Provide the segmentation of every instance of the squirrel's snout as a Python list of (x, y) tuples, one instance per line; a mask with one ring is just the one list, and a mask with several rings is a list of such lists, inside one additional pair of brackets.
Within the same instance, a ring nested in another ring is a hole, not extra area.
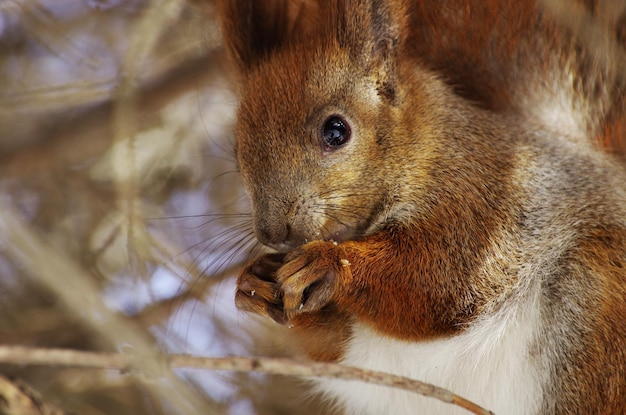
[(256, 226), (257, 239), (263, 244), (276, 250), (279, 252), (286, 252), (296, 247), (308, 242), (306, 237), (295, 229), (290, 223), (276, 223), (272, 221), (259, 221)]
[(255, 214), (255, 231), (259, 242), (280, 252), (285, 252), (318, 238), (313, 235), (320, 234), (319, 229), (315, 228), (314, 224), (317, 223), (313, 211), (309, 202), (304, 198), (300, 198), (292, 203), (282, 203), (275, 199), (269, 201), (261, 197), (257, 199)]

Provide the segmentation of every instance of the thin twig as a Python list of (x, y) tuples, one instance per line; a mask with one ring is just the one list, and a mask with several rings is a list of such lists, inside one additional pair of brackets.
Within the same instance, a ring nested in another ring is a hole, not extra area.
[[(385, 373), (330, 363), (303, 362), (281, 358), (253, 357), (225, 357), (221, 358), (201, 357), (179, 354), (170, 354), (158, 359), (171, 368), (186, 368), (243, 372), (258, 372), (272, 374), (330, 378), (354, 381), (354, 380), (401, 389), (437, 399), (443, 402), (459, 406), (474, 414), (487, 415), (493, 413), (443, 388), (408, 378)], [(75, 350), (35, 348), (16, 346), (0, 346), (0, 363), (110, 369), (133, 372), (137, 357), (132, 355), (79, 351)]]
[[(152, 373), (155, 368), (165, 368), (162, 362), (154, 357), (159, 355), (154, 340), (148, 332), (111, 311), (100, 298), (97, 286), (84, 270), (58, 250), (51, 246), (34, 231), (11, 206), (0, 202), (0, 246), (3, 246), (7, 256), (42, 286), (46, 288), (58, 298), (60, 303), (92, 329), (94, 334), (110, 346), (117, 347), (121, 344), (131, 344), (137, 357), (132, 363), (143, 373)], [(156, 393), (168, 397), (178, 408), (180, 414), (193, 414), (206, 413), (202, 399), (196, 394), (170, 370), (165, 370), (160, 373), (167, 379), (167, 383), (150, 383), (150, 388)]]

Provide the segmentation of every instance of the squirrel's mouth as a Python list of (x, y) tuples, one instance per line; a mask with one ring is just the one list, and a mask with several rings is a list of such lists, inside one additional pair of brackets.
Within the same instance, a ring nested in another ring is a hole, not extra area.
[(374, 206), (367, 216), (362, 217), (360, 221), (348, 224), (347, 221), (343, 223), (334, 222), (331, 224), (327, 224), (324, 226), (325, 230), (322, 234), (327, 236), (324, 240), (337, 242), (339, 243), (351, 240), (357, 240), (363, 237), (374, 233), (380, 229), (384, 224), (386, 216), (383, 209), (384, 204), (381, 203)]
[(367, 234), (371, 226), (372, 222), (369, 217), (368, 219), (354, 224), (339, 223), (325, 224), (324, 229), (321, 233), (323, 240), (340, 243), (351, 240), (356, 240)]
[(354, 229), (348, 228), (346, 226), (346, 228), (332, 232), (328, 238), (325, 238), (325, 240), (339, 243), (344, 242), (348, 240), (354, 239), (355, 233)]
[(352, 240), (358, 240), (365, 236), (372, 234), (384, 227), (387, 216), (383, 212), (383, 202), (374, 206), (367, 216), (362, 216), (360, 220), (352, 223), (348, 222), (350, 218), (346, 219), (332, 219), (323, 225), (318, 234), (323, 240), (327, 241), (340, 243)]

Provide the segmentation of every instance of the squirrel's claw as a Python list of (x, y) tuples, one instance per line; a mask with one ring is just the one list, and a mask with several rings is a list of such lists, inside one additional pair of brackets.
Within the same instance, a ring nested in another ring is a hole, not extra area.
[(295, 249), (288, 254), (267, 254), (260, 257), (246, 267), (238, 277), (235, 303), (239, 309), (271, 318), (280, 324), (286, 324), (294, 317), (302, 313), (318, 311), (328, 304), (333, 299), (350, 269), (346, 266), (347, 260), (342, 258), (342, 248), (331, 242), (315, 241)]
[(282, 255), (278, 254), (268, 254), (262, 256), (249, 265), (240, 273), (237, 283), (237, 291), (235, 297), (236, 306), (243, 311), (251, 312), (268, 317), (280, 324), (287, 324), (287, 318), (283, 310), (282, 298), (275, 278), (277, 269), (282, 265)]
[(346, 271), (342, 265), (341, 258), (341, 249), (331, 242), (315, 241), (298, 248), (288, 254), (285, 258), (285, 263), (277, 272), (276, 276), (282, 296), (284, 311), (289, 319), (301, 313), (319, 310), (330, 302), (334, 296)]

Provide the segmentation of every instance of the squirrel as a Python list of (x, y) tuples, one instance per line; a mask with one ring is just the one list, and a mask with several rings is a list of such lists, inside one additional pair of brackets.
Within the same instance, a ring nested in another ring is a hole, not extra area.
[[(597, 0), (279, 0), (247, 1), (217, 0), (217, 14), (239, 97), (234, 146), (238, 167), (252, 204), (254, 228), (258, 241), (276, 251), (256, 258), (239, 273), (235, 301), (240, 309), (268, 317), (291, 328), (295, 342), (310, 359), (344, 364), (406, 376), (442, 386), (499, 414), (626, 414), (626, 3)], [(449, 414), (461, 410), (430, 399), (382, 387), (335, 380), (322, 382), (316, 387), (350, 414)]]

